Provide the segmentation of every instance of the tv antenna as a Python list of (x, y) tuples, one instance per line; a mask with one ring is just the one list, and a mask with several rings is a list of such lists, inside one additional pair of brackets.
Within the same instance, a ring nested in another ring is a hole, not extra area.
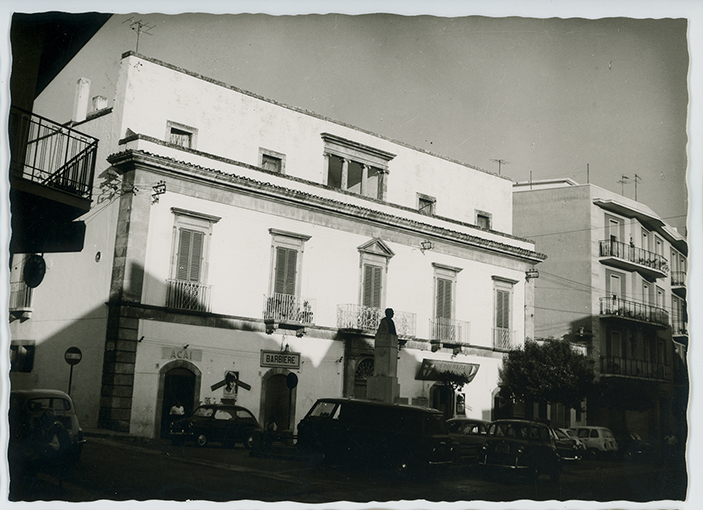
[(137, 33), (136, 43), (136, 47), (135, 52), (138, 53), (139, 39), (141, 34), (150, 35), (154, 35), (149, 32), (157, 26), (154, 24), (150, 24), (140, 19), (135, 21), (134, 17), (130, 17), (121, 24), (124, 24), (130, 22), (130, 28)]
[(498, 163), (499, 176), (500, 174), (501, 176), (501, 168), (503, 164), (508, 164), (511, 162), (501, 159), (492, 159), (490, 160)]
[(624, 195), (624, 185), (628, 182), (629, 178), (628, 176), (624, 175), (622, 175), (620, 180), (616, 181), (621, 184), (621, 195), (625, 196)]
[(640, 180), (641, 182), (641, 178), (638, 174), (634, 174), (634, 183), (635, 197), (635, 201), (637, 201), (637, 185)]

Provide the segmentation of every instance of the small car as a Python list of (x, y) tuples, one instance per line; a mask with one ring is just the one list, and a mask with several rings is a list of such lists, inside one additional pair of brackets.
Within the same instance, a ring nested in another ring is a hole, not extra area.
[(365, 466), (375, 466), (393, 471), (400, 476), (410, 475), (420, 471), (452, 465), (456, 456), (454, 443), (447, 433), (445, 418), (440, 411), (424, 407), (359, 399), (324, 398), (317, 401), (298, 425), (297, 447), (303, 454), (318, 458), (322, 464), (340, 464), (349, 465), (355, 463)]
[(632, 431), (625, 431), (614, 434), (618, 445), (618, 454), (625, 460), (644, 460), (652, 457), (654, 453), (654, 449), (651, 444), (643, 440), (641, 436), (636, 432)]
[(516, 479), (522, 475), (536, 481), (541, 474), (548, 474), (553, 482), (559, 481), (562, 467), (560, 456), (557, 451), (553, 431), (545, 424), (537, 421), (517, 419), (501, 419), (491, 423), (488, 428), (488, 433), (479, 455), (478, 462), (484, 476), (492, 472), (500, 471), (511, 474)]
[(73, 402), (70, 396), (62, 391), (50, 389), (33, 389), (29, 390), (14, 390), (10, 392), (8, 459), (11, 472), (20, 476), (29, 470), (33, 471), (49, 467), (66, 467), (78, 461), (85, 443), (84, 433), (79, 423)]
[(577, 438), (574, 438), (562, 429), (557, 428), (553, 428), (555, 443), (558, 452), (562, 460), (581, 460), (585, 451), (585, 447), (581, 441)]
[(579, 426), (570, 428), (577, 432), (580, 440), (584, 443), (591, 458), (603, 457), (604, 458), (612, 458), (618, 453), (618, 444), (611, 430), (607, 427), (595, 426)]
[(257, 420), (249, 410), (243, 407), (235, 405), (211, 404), (198, 406), (191, 416), (175, 420), (170, 426), (169, 436), (174, 445), (181, 445), (190, 440), (197, 446), (201, 447), (213, 442), (219, 442), (222, 446), (231, 448), (237, 443), (242, 443), (246, 449), (251, 449), (255, 432), (261, 429)]
[(487, 428), (491, 421), (469, 418), (458, 417), (447, 420), (447, 429), (450, 437), (459, 445), (458, 449), (459, 459), (461, 463), (476, 463), (480, 450), (487, 433)]

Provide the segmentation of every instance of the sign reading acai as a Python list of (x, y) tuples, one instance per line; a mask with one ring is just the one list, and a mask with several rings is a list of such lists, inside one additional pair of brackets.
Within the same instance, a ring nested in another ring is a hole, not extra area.
[(289, 368), (300, 369), (300, 353), (293, 352), (271, 351), (267, 351), (261, 350), (261, 360), (260, 367), (266, 367)]
[(177, 360), (202, 361), (202, 350), (188, 349), (169, 347), (162, 347), (162, 359)]

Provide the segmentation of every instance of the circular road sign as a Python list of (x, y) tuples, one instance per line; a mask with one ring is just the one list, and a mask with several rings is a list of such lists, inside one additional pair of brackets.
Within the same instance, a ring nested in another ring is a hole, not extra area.
[(36, 288), (42, 281), (46, 272), (46, 263), (42, 256), (37, 254), (33, 254), (26, 260), (23, 272), (23, 279), (27, 286), (31, 288)]
[(65, 361), (70, 365), (75, 365), (80, 362), (82, 358), (82, 354), (79, 348), (75, 347), (71, 347), (66, 350), (65, 357)]
[(286, 380), (286, 382), (289, 389), (292, 389), (296, 387), (298, 383), (298, 378), (296, 374), (292, 372), (291, 372), (287, 375)]

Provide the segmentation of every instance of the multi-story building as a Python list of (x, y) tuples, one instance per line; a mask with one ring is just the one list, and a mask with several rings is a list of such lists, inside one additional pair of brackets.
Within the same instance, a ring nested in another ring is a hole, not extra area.
[(633, 430), (659, 439), (673, 430), (682, 438), (685, 434), (685, 415), (688, 387), (687, 366), (686, 265), (688, 251), (686, 239), (646, 205), (591, 184), (580, 185), (569, 179), (518, 183), (514, 187), (514, 233), (535, 240), (537, 250), (549, 256), (540, 269), (540, 277), (535, 288), (535, 330), (537, 338), (565, 338), (585, 348), (594, 368), (596, 389), (587, 401), (587, 420), (589, 424), (608, 426), (616, 430)]
[[(33, 317), (10, 324), (14, 341), (35, 344), (33, 362), (10, 374), (13, 387), (39, 386), (70, 389), (86, 427), (104, 427), (150, 437), (159, 436), (172, 403), (179, 399), (189, 411), (201, 401), (237, 400), (267, 423), (274, 415), (282, 428), (292, 428), (317, 398), (325, 396), (366, 397), (366, 380), (373, 374), (374, 334), (386, 308), (392, 308), (399, 340), (398, 363), (399, 401), (433, 406), (451, 414), (491, 418), (503, 354), (533, 334), (533, 282), (525, 275), (545, 258), (534, 250), (534, 243), (512, 235), (512, 182), (504, 178), (266, 98), (129, 51), (122, 56), (114, 99), (95, 98), (90, 113), (78, 106), (71, 127), (99, 139), (92, 210), (81, 218), (86, 227), (84, 250), (76, 254), (47, 254), (47, 276), (32, 294)], [(79, 106), (89, 95), (89, 76), (75, 76)], [(81, 362), (70, 367), (62, 359), (70, 346), (81, 350)], [(458, 389), (447, 382), (458, 377), (468, 382)], [(96, 69), (86, 62), (85, 73)]]

